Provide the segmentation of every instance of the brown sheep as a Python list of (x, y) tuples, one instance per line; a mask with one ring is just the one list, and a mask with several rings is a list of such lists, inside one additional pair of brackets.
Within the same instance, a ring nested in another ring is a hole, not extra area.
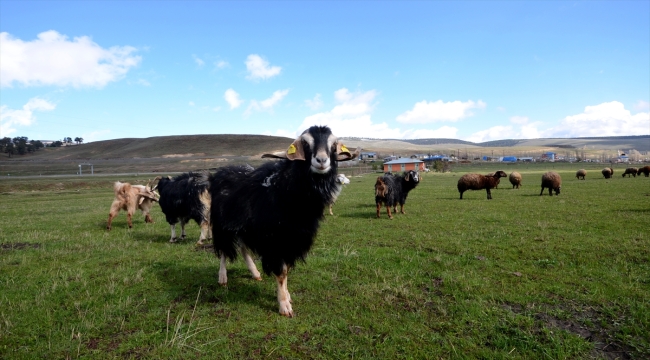
[(649, 177), (650, 175), (650, 166), (645, 166), (643, 167), (638, 169), (637, 175), (641, 175), (642, 172), (645, 176), (645, 177)]
[(145, 222), (150, 223), (154, 223), (149, 213), (154, 202), (158, 201), (158, 195), (153, 191), (149, 185), (132, 185), (128, 183), (123, 183), (118, 181), (114, 185), (115, 198), (111, 206), (107, 223), (107, 230), (111, 230), (112, 221), (118, 214), (121, 209), (127, 211), (127, 223), (129, 228), (132, 228), (132, 217), (136, 209), (140, 209), (145, 216)]
[(495, 188), (497, 185), (501, 177), (507, 177), (508, 175), (503, 171), (497, 171), (493, 176), (477, 174), (466, 174), (461, 177), (458, 182), (457, 187), (460, 194), (460, 199), (462, 199), (464, 192), (468, 190), (480, 190), (485, 189), (487, 193), (487, 198), (488, 200), (492, 199), (491, 193), (490, 189)]
[(509, 176), (509, 180), (512, 185), (513, 185), (513, 190), (516, 186), (517, 189), (519, 189), (521, 185), (522, 177), (520, 173), (513, 171)]
[[(500, 184), (500, 178), (498, 178), (496, 182), (496, 186), (493, 188), (498, 189), (498, 185)], [(493, 176), (497, 173), (493, 172), (491, 173), (489, 173), (484, 176)]]
[(549, 195), (552, 196), (555, 190), (556, 196), (560, 194), (561, 185), (562, 181), (560, 175), (555, 172), (551, 171), (542, 175), (542, 179), (540, 196), (542, 196), (545, 188), (549, 188)]
[(613, 176), (614, 172), (612, 168), (605, 168), (601, 171), (602, 173), (606, 180), (607, 179), (611, 178)]
[(626, 169), (622, 175), (622, 177), (625, 177), (625, 175), (628, 175), (629, 178), (631, 174), (634, 177), (636, 177), (638, 170), (637, 168), (631, 167), (630, 168), (626, 168)]
[(587, 173), (585, 169), (581, 169), (576, 172), (576, 178), (579, 179), (585, 180), (586, 173)]

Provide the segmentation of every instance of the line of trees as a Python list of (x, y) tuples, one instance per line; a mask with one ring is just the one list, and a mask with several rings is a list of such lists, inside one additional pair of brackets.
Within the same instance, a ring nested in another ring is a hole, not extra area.
[[(22, 136), (12, 138), (6, 137), (0, 139), (0, 153), (5, 153), (10, 157), (17, 154), (20, 155), (24, 155), (29, 153), (33, 153), (40, 149), (46, 147), (41, 140), (29, 140), (28, 137)], [(64, 137), (61, 142), (60, 140), (55, 141), (48, 145), (50, 147), (59, 147), (64, 145), (62, 144), (72, 144), (73, 140), (71, 137)], [(85, 140), (81, 137), (76, 137), (74, 140), (79, 146)]]

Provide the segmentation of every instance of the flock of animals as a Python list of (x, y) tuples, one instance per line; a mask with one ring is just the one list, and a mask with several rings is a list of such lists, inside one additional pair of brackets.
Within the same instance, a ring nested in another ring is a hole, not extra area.
[[(174, 177), (158, 177), (145, 186), (118, 182), (114, 184), (115, 197), (110, 209), (107, 225), (108, 230), (120, 210), (126, 211), (128, 227), (132, 228), (132, 216), (138, 208), (144, 213), (146, 222), (153, 222), (149, 214), (154, 202), (158, 203), (171, 229), (170, 243), (177, 242), (175, 225), (180, 222), (182, 239), (186, 237), (185, 226), (192, 219), (201, 227), (201, 234), (197, 244), (202, 245), (207, 238), (212, 238), (215, 254), (220, 257), (219, 284), (227, 285), (227, 260), (234, 260), (241, 254), (253, 278), (261, 281), (260, 274), (250, 254), (260, 256), (263, 271), (268, 275), (274, 274), (277, 284), (277, 298), (280, 315), (294, 317), (291, 297), (287, 287), (288, 270), (299, 260), (303, 260), (311, 248), (326, 206), (333, 215), (332, 207), (343, 186), (351, 181), (337, 171), (339, 162), (353, 160), (360, 151), (350, 152), (326, 126), (312, 126), (301, 134), (286, 151), (278, 154), (267, 154), (262, 157), (279, 159), (254, 168), (249, 165), (235, 165), (222, 167), (212, 174), (206, 171), (190, 172)], [(388, 216), (391, 220), (399, 204), (402, 215), (408, 194), (419, 184), (420, 176), (416, 170), (410, 170), (401, 175), (387, 173), (377, 178), (375, 186), (376, 217), (380, 217), (381, 206), (385, 205)], [(503, 170), (488, 175), (466, 174), (459, 179), (457, 187), (461, 198), (466, 190), (486, 190), (488, 199), (492, 198), (490, 190), (497, 187), (501, 178), (508, 177), (514, 189), (521, 186), (522, 176), (515, 171), (508, 176)], [(547, 172), (542, 177), (542, 194), (546, 188), (559, 195), (561, 186), (561, 176), (555, 172)], [(623, 175), (650, 174), (650, 165), (640, 169), (628, 168)], [(613, 176), (613, 169), (607, 168), (601, 171), (606, 178)], [(576, 177), (584, 179), (586, 170), (578, 170)]]

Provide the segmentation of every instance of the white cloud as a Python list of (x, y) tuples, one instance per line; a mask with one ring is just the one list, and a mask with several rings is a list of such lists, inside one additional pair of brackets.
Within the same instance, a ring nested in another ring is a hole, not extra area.
[(524, 116), (514, 116), (510, 118), (510, 122), (515, 124), (524, 125), (522, 124), (527, 124), (529, 120), (529, 118)]
[(337, 103), (330, 111), (321, 112), (307, 117), (294, 132), (279, 130), (275, 133), (282, 136), (295, 137), (307, 128), (313, 125), (328, 125), (336, 136), (343, 137), (390, 138), (398, 139), (436, 137), (455, 137), (457, 129), (452, 127), (442, 127), (436, 130), (426, 129), (415, 129), (401, 130), (397, 128), (391, 128), (386, 122), (374, 123), (371, 118), (375, 100), (377, 94), (374, 90), (353, 93), (343, 87), (333, 93)]
[(50, 111), (55, 109), (56, 105), (46, 100), (35, 97), (31, 99), (25, 104), (21, 110), (17, 110), (11, 109), (4, 105), (0, 106), (0, 133), (2, 137), (7, 137), (17, 131), (16, 127), (21, 127), (31, 126), (36, 119), (34, 115), (34, 111)]
[(305, 100), (305, 105), (311, 109), (312, 110), (317, 110), (321, 108), (323, 104), (320, 94), (316, 94), (314, 98)]
[(650, 110), (650, 103), (646, 101), (642, 100), (640, 100), (634, 105), (634, 109), (638, 111)]
[(650, 113), (642, 112), (632, 115), (629, 110), (626, 110), (623, 104), (617, 101), (612, 101), (593, 106), (586, 106), (584, 112), (576, 115), (566, 116), (557, 126), (543, 128), (543, 122), (531, 122), (529, 118), (524, 116), (514, 116), (510, 118), (510, 122), (515, 125), (501, 126), (496, 126), (473, 133), (463, 140), (475, 142), (483, 142), (492, 140), (549, 138), (556, 137), (562, 138), (581, 137), (591, 137), (637, 135), (645, 135), (650, 134)]
[(192, 54), (192, 56), (196, 64), (200, 67), (204, 66), (205, 62), (197, 56), (194, 54)]
[(56, 86), (95, 87), (100, 88), (111, 82), (119, 80), (133, 67), (137, 66), (141, 60), (140, 56), (132, 55), (138, 50), (130, 46), (115, 46), (108, 48), (103, 48), (86, 36), (76, 37), (72, 40), (54, 30), (39, 33), (36, 40), (30, 41), (24, 41), (15, 38), (6, 32), (0, 33), (0, 87), (12, 87), (15, 83), (27, 86)]
[(263, 111), (270, 111), (278, 103), (289, 93), (289, 88), (284, 90), (278, 90), (274, 92), (270, 98), (260, 101), (255, 100), (251, 100), (250, 104), (248, 108), (245, 113), (245, 115), (250, 114), (252, 110)]
[(457, 137), (458, 129), (454, 127), (447, 126), (443, 126), (439, 128), (434, 130), (426, 129), (408, 130), (403, 133), (402, 138), (407, 139), (437, 138), (449, 138), (454, 139)]
[(573, 137), (606, 136), (641, 135), (646, 135), (650, 133), (650, 113), (646, 112), (640, 112), (634, 115), (628, 110), (626, 110), (623, 104), (617, 101), (612, 101), (593, 106), (586, 106), (584, 112), (576, 115), (567, 116), (561, 121), (559, 125), (544, 132), (544, 136), (549, 137)]
[(254, 80), (271, 78), (281, 73), (281, 67), (277, 66), (270, 66), (268, 61), (265, 60), (260, 56), (256, 54), (252, 54), (247, 57), (247, 59), (245, 63), (249, 72), (248, 78)]
[(240, 98), (239, 94), (235, 91), (233, 89), (229, 89), (225, 91), (224, 98), (228, 103), (229, 104), (231, 109), (234, 109), (239, 107), (243, 102)]
[(482, 109), (486, 107), (486, 103), (480, 100), (476, 102), (469, 100), (465, 102), (458, 101), (446, 102), (440, 100), (433, 102), (422, 101), (415, 104), (412, 110), (407, 111), (396, 118), (397, 122), (415, 124), (422, 124), (441, 121), (449, 121), (454, 122), (466, 117), (474, 115), (470, 109)]
[(223, 69), (229, 66), (229, 63), (225, 61), (221, 60), (216, 62), (215, 61), (214, 66), (218, 69)]

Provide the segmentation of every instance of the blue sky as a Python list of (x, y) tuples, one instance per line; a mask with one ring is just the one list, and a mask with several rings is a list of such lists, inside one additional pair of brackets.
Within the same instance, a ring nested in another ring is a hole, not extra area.
[(86, 142), (118, 138), (197, 134), (261, 134), (293, 137), (312, 124), (330, 125), (336, 135), (376, 138), (455, 138), (478, 142), (514, 138), (650, 135), (650, 1), (461, 1), (457, 2), (435, 1), (303, 1), (195, 1), (0, 1), (0, 137), (26, 136), (31, 139), (53, 140), (81, 136)]

